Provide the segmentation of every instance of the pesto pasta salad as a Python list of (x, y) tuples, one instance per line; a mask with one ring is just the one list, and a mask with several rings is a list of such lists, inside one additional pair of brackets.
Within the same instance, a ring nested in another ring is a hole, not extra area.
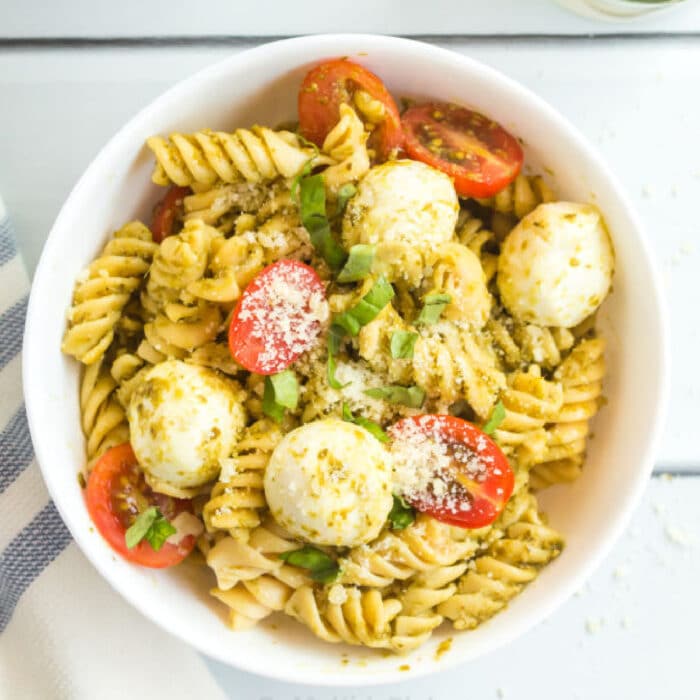
[(265, 126), (149, 137), (147, 145), (155, 157), (154, 182), (166, 189), (149, 222), (125, 222), (76, 282), (62, 349), (83, 365), (80, 393), (81, 420), (86, 442), (86, 465), (79, 475), (90, 517), (110, 546), (129, 562), (146, 567), (173, 567), (188, 557), (211, 569), (212, 593), (234, 630), (246, 629), (272, 614), (288, 614), (322, 639), (403, 652), (421, 646), (442, 623), (472, 630), (503, 609), (563, 548), (563, 539), (537, 507), (537, 491), (576, 479), (583, 468), (590, 422), (601, 404), (605, 344), (596, 332), (595, 313), (611, 289), (615, 253), (600, 212), (589, 204), (560, 201), (541, 176), (523, 173), (523, 152), (517, 139), (489, 117), (455, 104), (410, 101), (401, 111), (379, 77), (354, 62), (338, 58), (313, 67), (299, 87), (298, 122), (284, 130)]

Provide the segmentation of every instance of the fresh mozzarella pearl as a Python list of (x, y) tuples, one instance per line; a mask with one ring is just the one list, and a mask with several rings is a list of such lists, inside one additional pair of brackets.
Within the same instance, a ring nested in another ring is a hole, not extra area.
[(179, 490), (200, 486), (217, 477), (220, 469), (219, 460), (229, 456), (245, 423), (245, 414), (236, 387), (209, 369), (171, 360), (156, 365), (148, 371), (133, 393), (127, 410), (131, 443), (140, 465), (152, 485), (159, 484), (158, 489), (177, 496)]
[(320, 545), (352, 546), (368, 542), (377, 536), (385, 523), (393, 502), (391, 487), (391, 469), (387, 452), (379, 441), (360, 426), (332, 418), (305, 424), (286, 435), (273, 452), (265, 472), (264, 485), (266, 498), (273, 517), (293, 535)]
[(554, 202), (540, 205), (517, 225), (504, 242), (498, 262), (498, 286), (504, 305), (516, 319), (546, 326), (574, 327), (598, 308), (610, 290), (614, 265), (614, 251), (601, 214), (594, 206), (567, 202)]
[(348, 204), (343, 223), (343, 239), (347, 247), (358, 243), (369, 244), (406, 245), (421, 251), (427, 251), (453, 237), (459, 209), (459, 204), (452, 180), (445, 174), (421, 162), (409, 160), (400, 160), (385, 163), (372, 168), (359, 184), (357, 194)]

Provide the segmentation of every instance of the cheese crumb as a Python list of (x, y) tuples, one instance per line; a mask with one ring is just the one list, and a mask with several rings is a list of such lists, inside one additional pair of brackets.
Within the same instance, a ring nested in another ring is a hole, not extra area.
[(347, 601), (348, 597), (347, 593), (344, 587), (338, 584), (334, 584), (330, 589), (328, 593), (328, 600), (331, 604), (338, 605), (342, 605)]
[(588, 634), (592, 635), (596, 634), (600, 631), (604, 621), (602, 618), (588, 618), (586, 621), (586, 630)]

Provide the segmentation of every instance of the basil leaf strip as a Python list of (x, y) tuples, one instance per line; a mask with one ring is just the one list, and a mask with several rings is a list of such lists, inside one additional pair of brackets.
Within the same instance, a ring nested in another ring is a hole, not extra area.
[(160, 513), (160, 517), (156, 519), (149, 529), (145, 536), (145, 538), (149, 543), (154, 551), (158, 552), (169, 537), (177, 532), (177, 529)]
[(406, 387), (395, 385), (388, 385), (381, 387), (373, 388), (364, 390), (364, 393), (372, 398), (385, 400), (390, 403), (397, 404), (401, 404), (413, 408), (420, 408), (425, 400), (425, 391), (421, 388), (417, 386)]
[(389, 437), (379, 424), (375, 422), (360, 416), (354, 416), (352, 412), (346, 403), (343, 403), (342, 408), (342, 416), (344, 421), (358, 425), (366, 430), (382, 443), (385, 443), (389, 441)]
[(391, 530), (403, 530), (415, 521), (415, 509), (405, 502), (400, 496), (394, 495), (392, 508), (388, 516)]
[(274, 397), (275, 403), (283, 407), (291, 409), (296, 409), (298, 402), (298, 382), (295, 374), (292, 370), (288, 369), (269, 377), (274, 391)]
[(278, 404), (275, 400), (275, 390), (270, 377), (266, 375), (264, 383), (264, 389), (262, 407), (263, 413), (274, 420), (278, 423), (281, 423), (284, 417), (285, 410), (283, 405)]
[(392, 359), (409, 359), (413, 357), (415, 344), (419, 336), (414, 332), (398, 330), (393, 332), (390, 342), (390, 350)]
[(336, 316), (333, 320), (333, 324), (342, 327), (350, 336), (356, 336), (361, 328), (372, 321), (391, 300), (395, 295), (392, 285), (381, 275), (369, 291), (354, 307)]
[(337, 562), (324, 552), (310, 545), (306, 545), (301, 548), (296, 550), (280, 553), (279, 558), (291, 565), (309, 570), (311, 578), (315, 581), (323, 583), (331, 583), (336, 579), (340, 571)]
[(336, 364), (335, 357), (339, 352), (342, 339), (345, 330), (339, 326), (331, 325), (328, 337), (327, 379), (330, 386), (334, 389), (339, 390), (348, 384), (342, 384), (335, 378)]
[(351, 183), (346, 183), (340, 187), (337, 193), (336, 209), (335, 214), (336, 218), (342, 216), (349, 200), (357, 193), (357, 188)]
[(373, 263), (375, 251), (375, 246), (364, 244), (358, 244), (351, 247), (347, 261), (337, 277), (337, 281), (342, 283), (359, 281), (365, 278), (369, 273)]
[(415, 322), (416, 325), (432, 325), (438, 321), (446, 305), (453, 301), (450, 294), (439, 293), (426, 295), (424, 299), (424, 305), (418, 317)]
[(346, 253), (332, 235), (326, 212), (326, 195), (324, 182), (322, 174), (304, 176), (300, 182), (300, 213), (303, 225), (309, 233), (312, 244), (316, 250), (332, 269), (338, 269), (342, 266), (346, 258)]
[(501, 424), (506, 415), (505, 407), (500, 399), (496, 404), (486, 424), (482, 427), (482, 431), (486, 434), (491, 436)]
[(138, 515), (134, 523), (126, 530), (125, 537), (125, 542), (128, 549), (134, 548), (138, 543), (145, 539), (149, 542), (154, 551), (158, 551), (170, 535), (174, 534), (177, 530), (162, 514), (160, 510), (155, 506), (151, 506)]
[(316, 154), (306, 162), (300, 172), (293, 178), (290, 189), (290, 194), (293, 201), (300, 204), (299, 195), (299, 190), (302, 179), (311, 174), (313, 167), (313, 162), (317, 154)]

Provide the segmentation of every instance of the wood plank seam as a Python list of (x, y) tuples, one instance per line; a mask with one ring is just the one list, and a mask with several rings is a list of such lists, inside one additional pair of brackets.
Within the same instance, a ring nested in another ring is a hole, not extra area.
[[(145, 46), (166, 47), (175, 47), (188, 46), (199, 47), (261, 43), (290, 38), (298, 35), (213, 35), (209, 36), (197, 35), (161, 36), (154, 35), (139, 37), (26, 37), (22, 38), (0, 37), (0, 49), (25, 48), (64, 48), (135, 47)], [(534, 33), (512, 34), (398, 35), (406, 38), (427, 42), (438, 42), (446, 44), (468, 41), (484, 43), (506, 42), (519, 43), (539, 42), (543, 43), (558, 42), (573, 44), (587, 43), (632, 42), (642, 40), (664, 40), (683, 41), (700, 39), (700, 32), (686, 31), (688, 32), (640, 32), (600, 34), (588, 33), (579, 35)]]

